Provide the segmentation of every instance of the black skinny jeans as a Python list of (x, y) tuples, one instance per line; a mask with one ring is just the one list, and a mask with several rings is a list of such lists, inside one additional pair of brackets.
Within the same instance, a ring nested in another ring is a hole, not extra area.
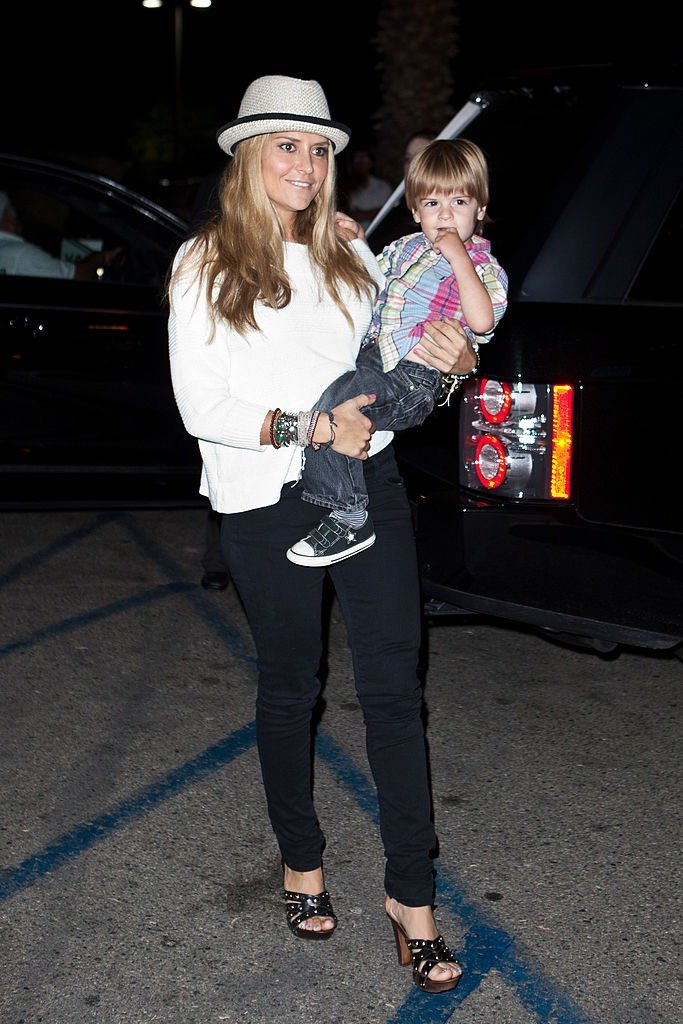
[(256, 709), (257, 742), (269, 816), (283, 859), (293, 870), (306, 871), (320, 867), (325, 840), (313, 803), (311, 769), (311, 721), (320, 691), (323, 589), (326, 572), (330, 573), (345, 621), (353, 661), (356, 690), (365, 721), (367, 754), (378, 794), (381, 835), (386, 859), (385, 886), (387, 894), (410, 906), (430, 905), (434, 896), (433, 857), (437, 841), (432, 820), (422, 708), (423, 694), (417, 671), (421, 632), (420, 598), (414, 537), (406, 493), (390, 446), (364, 463), (376, 537), (374, 546), (327, 569), (294, 565), (286, 557), (286, 549), (318, 522), (319, 510), (301, 499), (302, 485), (285, 485), (277, 505), (224, 516), (223, 542), (233, 578), (243, 602), (256, 645), (259, 670)]

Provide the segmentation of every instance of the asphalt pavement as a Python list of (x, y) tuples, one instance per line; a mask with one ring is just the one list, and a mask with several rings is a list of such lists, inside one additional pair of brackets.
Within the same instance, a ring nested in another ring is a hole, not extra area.
[(465, 970), (457, 990), (432, 997), (412, 987), (409, 969), (399, 967), (382, 897), (383, 866), (373, 789), (341, 615), (331, 604), (328, 669), (317, 741), (316, 800), (327, 838), (326, 879), (341, 923), (330, 942), (301, 942), (286, 929), (279, 859), (265, 811), (254, 736), (255, 661), (249, 632), (234, 588), (208, 593), (199, 586), (205, 512), (194, 510), (12, 512), (0, 515), (0, 844), (0, 1024), (310, 1024), (537, 1024), (681, 1024), (681, 693), (683, 666), (677, 658), (626, 650), (614, 658), (568, 649), (503, 623), (473, 619), (434, 623), (425, 633), (425, 685), (435, 813), (440, 842), (436, 912), (439, 925)]

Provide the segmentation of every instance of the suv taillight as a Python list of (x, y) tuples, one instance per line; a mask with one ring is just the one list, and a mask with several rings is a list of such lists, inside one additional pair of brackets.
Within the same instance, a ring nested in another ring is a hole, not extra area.
[(565, 500), (570, 499), (573, 416), (573, 388), (569, 385), (538, 385), (481, 378), (468, 383), (463, 390), (460, 431), (462, 459), (459, 482), (472, 490), (520, 499)]

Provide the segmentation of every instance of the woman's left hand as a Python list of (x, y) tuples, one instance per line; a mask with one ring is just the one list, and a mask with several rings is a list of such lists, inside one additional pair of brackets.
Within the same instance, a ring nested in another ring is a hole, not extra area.
[(424, 327), (424, 335), (414, 350), (424, 361), (444, 374), (466, 375), (478, 365), (476, 355), (464, 330), (456, 319), (448, 320), (429, 321)]

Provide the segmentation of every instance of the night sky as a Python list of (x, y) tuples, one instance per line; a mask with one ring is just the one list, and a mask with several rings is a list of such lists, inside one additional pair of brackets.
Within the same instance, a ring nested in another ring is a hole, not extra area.
[[(124, 144), (134, 122), (162, 102), (172, 107), (176, 93), (172, 4), (157, 12), (143, 9), (139, 0), (95, 0), (35, 5), (27, 0), (4, 7), (2, 41), (3, 148), (19, 148), (40, 154), (41, 150), (79, 153), (90, 147), (116, 153)], [(333, 117), (362, 131), (378, 105), (375, 35), (378, 2), (348, 0), (339, 4), (282, 4), (274, 14), (253, 3), (216, 0), (209, 11), (184, 7), (182, 76), (184, 108), (205, 107), (212, 109), (216, 127), (235, 116), (246, 85), (261, 74), (287, 74), (320, 80), (326, 90)], [(454, 105), (459, 105), (482, 79), (492, 73), (552, 63), (595, 62), (662, 50), (671, 53), (682, 35), (673, 14), (644, 12), (635, 22), (625, 19), (623, 4), (579, 3), (568, 4), (478, 3), (457, 2), (460, 53), (454, 67)], [(422, 7), (429, 12), (429, 0), (415, 0), (416, 17)]]

